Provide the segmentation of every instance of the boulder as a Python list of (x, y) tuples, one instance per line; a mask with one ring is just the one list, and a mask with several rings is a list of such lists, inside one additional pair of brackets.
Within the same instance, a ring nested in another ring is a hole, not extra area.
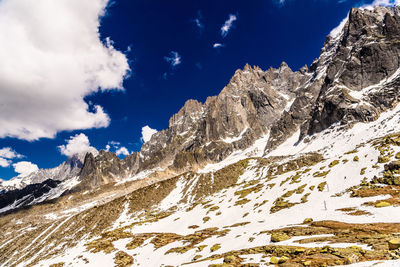
[(379, 203), (375, 204), (375, 207), (379, 208), (391, 206), (391, 205), (390, 203), (385, 201), (380, 201), (382, 202), (377, 202)]
[(271, 242), (279, 242), (287, 240), (291, 238), (290, 236), (284, 233), (272, 233), (271, 238)]
[(395, 250), (400, 248), (400, 239), (392, 239), (388, 241), (389, 249), (391, 250)]

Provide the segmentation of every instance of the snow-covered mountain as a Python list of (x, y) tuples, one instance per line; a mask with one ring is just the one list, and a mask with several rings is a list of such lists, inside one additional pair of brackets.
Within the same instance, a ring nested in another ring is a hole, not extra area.
[(0, 213), (11, 210), (28, 206), (50, 200), (58, 197), (66, 191), (71, 189), (79, 183), (77, 175), (78, 176), (82, 167), (85, 154), (75, 154), (57, 167), (49, 169), (41, 169), (24, 177), (17, 176), (7, 181), (1, 181), (0, 186)]
[[(347, 19), (328, 36), (319, 56), (311, 65), (294, 72), (284, 63), (277, 69), (272, 68), (266, 71), (246, 65), (243, 70), (238, 70), (218, 96), (209, 97), (204, 104), (191, 99), (170, 120), (168, 128), (153, 135), (141, 150), (121, 160), (113, 153), (101, 150), (97, 156), (87, 153), (81, 166), (60, 165), (55, 172), (33, 176), (17, 189), (9, 191), (18, 196), (18, 201), (10, 201), (11, 195), (1, 200), (8, 213), (0, 217), (0, 266), (263, 266), (267, 264), (285, 266), (326, 266), (350, 264), (354, 266), (400, 266), (400, 248), (400, 107), (398, 103), (400, 87), (400, 9), (396, 7), (377, 7), (373, 9), (352, 9)], [(24, 189), (32, 193), (25, 196)], [(13, 211), (27, 205), (31, 207)]]
[(64, 162), (58, 166), (53, 168), (47, 169), (41, 169), (26, 176), (22, 177), (17, 176), (9, 180), (1, 180), (0, 185), (0, 192), (4, 192), (17, 189), (22, 189), (28, 185), (41, 183), (48, 179), (58, 181), (62, 181), (68, 178), (78, 175), (79, 172), (83, 165), (85, 154), (76, 154), (69, 158)]

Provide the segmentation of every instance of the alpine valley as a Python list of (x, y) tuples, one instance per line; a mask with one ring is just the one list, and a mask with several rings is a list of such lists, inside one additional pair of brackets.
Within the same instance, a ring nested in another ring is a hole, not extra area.
[(22, 179), (16, 177), (0, 184), (0, 266), (265, 266), (269, 265), (290, 266), (400, 266), (400, 104), (400, 7), (378, 7), (372, 8), (352, 8), (346, 19), (328, 35), (318, 59), (294, 73), (284, 61), (278, 69), (272, 68), (265, 71), (255, 66), (246, 65), (236, 72), (218, 96), (208, 97), (204, 104), (191, 99), (170, 119), (168, 128), (156, 133), (141, 148), (123, 159), (111, 152), (103, 151), (74, 156), (54, 169), (42, 169)]

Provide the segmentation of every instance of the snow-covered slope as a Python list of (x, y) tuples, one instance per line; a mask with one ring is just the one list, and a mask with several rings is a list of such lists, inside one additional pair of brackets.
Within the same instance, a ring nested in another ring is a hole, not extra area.
[[(62, 212), (42, 215), (49, 222), (39, 228), (19, 218), (21, 226), (14, 235), (4, 235), (0, 251), (4, 254), (15, 240), (24, 240), (29, 246), (0, 259), (4, 267), (11, 264), (47, 266), (57, 263), (71, 264), (75, 266), (112, 266), (122, 262), (133, 262), (133, 266), (178, 266), (184, 264), (190, 266), (205, 266), (224, 262), (249, 263), (269, 263), (279, 259), (283, 262), (311, 266), (364, 262), (360, 266), (371, 266), (378, 260), (396, 259), (396, 251), (388, 251), (388, 241), (395, 239), (400, 229), (400, 199), (396, 193), (400, 186), (385, 184), (384, 177), (390, 177), (384, 169), (400, 155), (400, 107), (383, 114), (376, 122), (355, 124), (353, 128), (345, 130), (333, 126), (317, 135), (307, 142), (295, 143), (296, 135), (267, 156), (242, 159), (244, 154), (237, 153), (236, 161), (232, 159), (218, 166), (209, 166), (200, 173), (189, 173), (146, 187), (127, 196), (77, 214)], [(108, 218), (97, 218), (98, 214), (108, 214)]]
[[(319, 57), (311, 66), (293, 73), (284, 62), (279, 68), (266, 71), (248, 65), (237, 72), (218, 96), (208, 98), (204, 104), (191, 100), (170, 120), (169, 128), (154, 135), (141, 150), (121, 160), (113, 153), (101, 151), (98, 156), (87, 154), (78, 176), (62, 176), (54, 187), (42, 180), (45, 186), (5, 206), (3, 211), (24, 206), (25, 200), (34, 205), (28, 209), (12, 212), (0, 217), (0, 266), (241, 266), (260, 266), (271, 264), (286, 266), (319, 266), (353, 264), (357, 266), (400, 266), (400, 104), (400, 42), (400, 9), (396, 7), (378, 7), (374, 9), (352, 9), (347, 19), (329, 35)], [(68, 169), (61, 167), (53, 173), (68, 173)]]

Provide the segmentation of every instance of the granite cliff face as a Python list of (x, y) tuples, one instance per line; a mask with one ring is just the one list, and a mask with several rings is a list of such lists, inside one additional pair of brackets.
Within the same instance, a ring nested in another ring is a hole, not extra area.
[(157, 166), (167, 167), (171, 165), (176, 170), (185, 170), (195, 167), (200, 167), (207, 163), (220, 161), (236, 150), (242, 150), (252, 145), (254, 141), (267, 134), (270, 127), (290, 105), (296, 96), (295, 90), (304, 80), (304, 75), (299, 72), (292, 72), (285, 62), (277, 69), (272, 68), (264, 72), (259, 68), (246, 65), (243, 70), (237, 70), (229, 83), (218, 96), (210, 97), (202, 104), (194, 100), (189, 100), (181, 110), (171, 118), (168, 129), (155, 134), (149, 142), (145, 144), (140, 152), (141, 168), (153, 168)]
[(346, 22), (340, 34), (328, 37), (327, 43), (334, 39), (339, 41), (330, 63), (327, 67), (325, 80), (313, 109), (310, 114), (311, 118), (303, 131), (309, 135), (325, 129), (335, 123), (351, 126), (353, 122), (361, 121), (366, 122), (376, 120), (381, 112), (394, 107), (397, 103), (399, 95), (398, 87), (400, 83), (399, 77), (400, 57), (400, 20), (398, 8), (390, 8), (378, 7), (373, 10), (352, 9)]
[(283, 114), (287, 112), (297, 96), (297, 88), (308, 81), (307, 67), (302, 68), (299, 72), (293, 72), (285, 62), (277, 69), (271, 68), (265, 71), (247, 64), (243, 70), (237, 70), (226, 87), (221, 92), (218, 96), (208, 97), (204, 104), (194, 100), (188, 100), (180, 111), (171, 117), (168, 128), (153, 135), (150, 141), (145, 143), (140, 152), (131, 155), (121, 160), (113, 153), (101, 151), (96, 158), (90, 155), (86, 156), (84, 166), (80, 174), (82, 182), (80, 186), (87, 187), (100, 185), (132, 176), (141, 171), (157, 169), (162, 170), (168, 169), (174, 174), (196, 169), (204, 166), (209, 163), (219, 162), (235, 151), (246, 149), (259, 139), (268, 135), (270, 129)]
[(144, 144), (141, 151), (121, 160), (114, 155), (102, 153), (95, 159), (90, 156), (81, 174), (81, 180), (91, 177), (87, 184), (94, 186), (124, 178), (145, 170), (160, 169), (168, 169), (178, 173), (203, 167), (207, 164), (221, 161), (235, 151), (247, 149), (258, 139), (269, 136), (265, 151), (265, 155), (298, 131), (300, 141), (335, 124), (351, 127), (354, 122), (376, 120), (381, 112), (396, 105), (398, 97), (399, 73), (400, 26), (399, 7), (377, 7), (373, 10), (353, 8), (346, 19), (326, 39), (319, 58), (314, 61), (309, 68), (305, 66), (294, 73), (285, 62), (277, 69), (271, 68), (266, 71), (246, 65), (243, 70), (237, 70), (227, 85), (218, 96), (209, 97), (203, 104), (195, 100), (188, 100), (180, 111), (171, 117), (168, 128), (153, 135), (150, 141)]

